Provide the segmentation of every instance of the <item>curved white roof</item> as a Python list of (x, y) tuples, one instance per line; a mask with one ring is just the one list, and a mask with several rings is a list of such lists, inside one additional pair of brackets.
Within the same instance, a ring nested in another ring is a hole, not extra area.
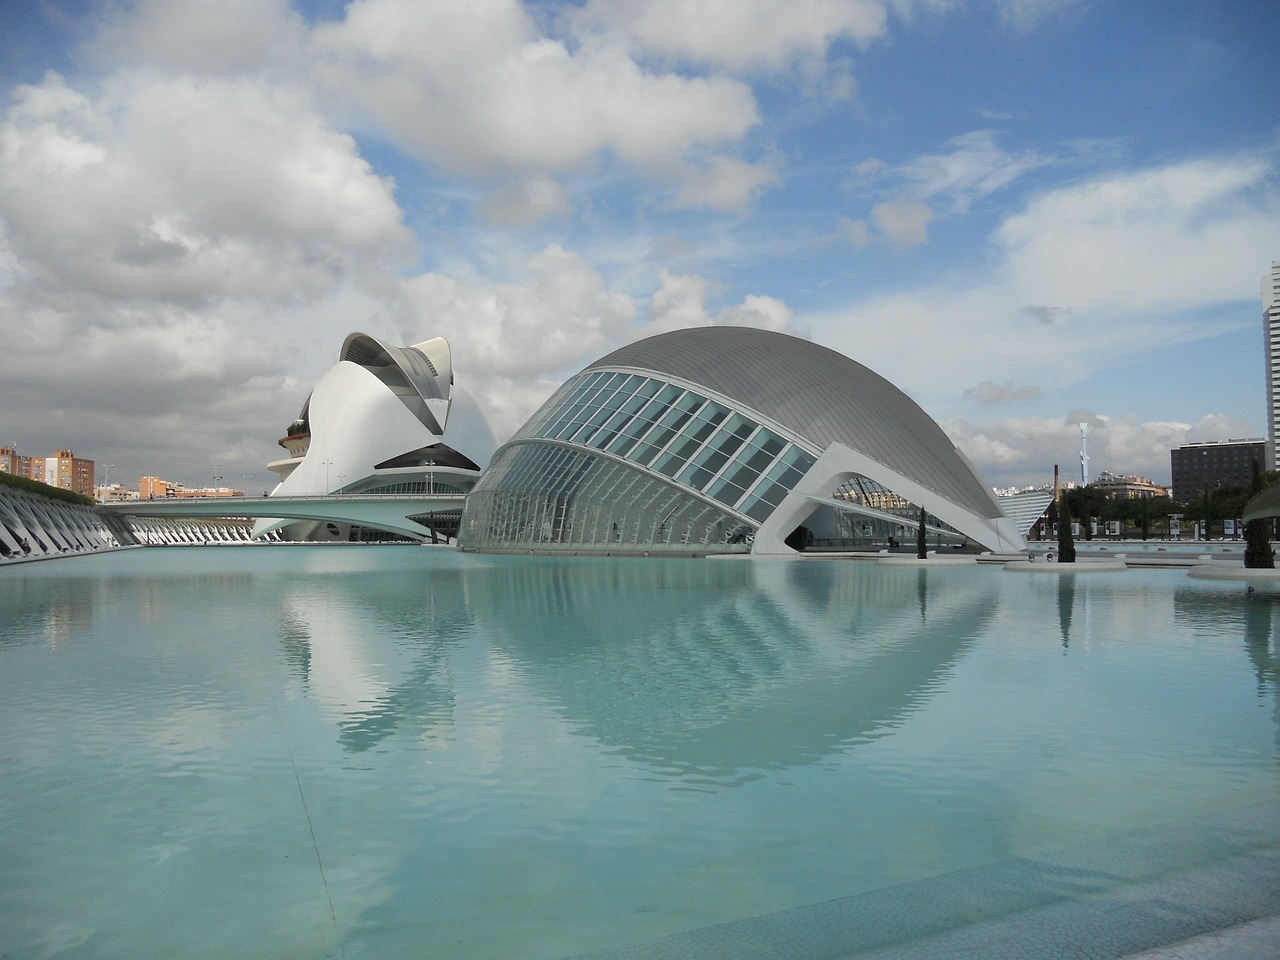
[(585, 368), (643, 371), (706, 387), (770, 419), (811, 444), (814, 453), (821, 453), (832, 443), (842, 443), (983, 518), (1002, 517), (998, 501), (935, 421), (900, 389), (865, 366), (823, 346), (790, 335), (751, 328), (722, 326), (693, 328), (660, 334), (618, 349)]

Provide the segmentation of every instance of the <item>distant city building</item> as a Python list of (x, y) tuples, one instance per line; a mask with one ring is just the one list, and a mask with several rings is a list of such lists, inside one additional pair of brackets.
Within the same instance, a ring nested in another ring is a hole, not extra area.
[(137, 500), (139, 496), (138, 490), (130, 490), (120, 483), (112, 483), (108, 484), (101, 484), (95, 487), (94, 498), (100, 502), (109, 502), (131, 500)]
[(29, 457), (20, 457), (14, 447), (0, 447), (0, 472), (26, 477), (29, 470)]
[(57, 450), (53, 455), (44, 457), (35, 456), (31, 457), (19, 455), (14, 447), (0, 447), (0, 471), (19, 476), (87, 496), (94, 496), (94, 460), (76, 457), (70, 449)]
[(227, 487), (188, 487), (184, 484), (165, 480), (152, 476), (146, 476), (139, 479), (137, 499), (188, 498), (238, 497), (245, 495), (243, 491)]
[(1266, 457), (1263, 464), (1266, 469), (1272, 470), (1280, 468), (1280, 459), (1277, 455), (1277, 434), (1280, 430), (1280, 261), (1273, 261), (1271, 271), (1262, 277), (1262, 301), (1266, 365), (1265, 363), (1268, 435)]
[(1104, 471), (1091, 486), (1102, 492), (1110, 499), (1133, 499), (1168, 496), (1169, 492), (1167, 488), (1145, 477), (1137, 476), (1121, 476)]
[(1268, 443), (1262, 439), (1243, 439), (1189, 444), (1171, 451), (1172, 496), (1174, 500), (1184, 502), (1207, 490), (1222, 488), (1247, 488), (1251, 482), (1255, 460), (1260, 468), (1265, 466)]

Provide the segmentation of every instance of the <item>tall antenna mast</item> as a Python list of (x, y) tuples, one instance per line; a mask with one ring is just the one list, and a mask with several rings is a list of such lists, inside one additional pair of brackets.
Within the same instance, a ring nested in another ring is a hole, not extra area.
[(1079, 426), (1081, 437), (1081, 452), (1080, 457), (1082, 486), (1088, 486), (1089, 482), (1088, 474), (1087, 435), (1088, 423), (1081, 422)]

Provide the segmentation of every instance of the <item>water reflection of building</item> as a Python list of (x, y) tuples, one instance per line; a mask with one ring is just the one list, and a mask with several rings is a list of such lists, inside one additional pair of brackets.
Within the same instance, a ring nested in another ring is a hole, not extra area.
[(41, 642), (53, 647), (58, 647), (83, 635), (93, 625), (95, 605), (95, 591), (86, 588), (86, 582), (54, 578), (46, 579), (31, 578), (4, 583), (0, 595), (0, 610), (6, 610), (12, 619), (5, 625), (7, 636), (26, 642)]
[(1239, 592), (1221, 592), (1187, 588), (1174, 591), (1174, 612), (1177, 619), (1192, 625), (1196, 631), (1208, 636), (1238, 636), (1253, 667), (1257, 681), (1257, 694), (1260, 700), (1270, 697), (1277, 726), (1277, 738), (1280, 743), (1280, 634), (1276, 621), (1280, 614), (1280, 597), (1273, 593), (1252, 590), (1241, 585)]
[(448, 662), (448, 652), (471, 623), (458, 568), (434, 569), (424, 592), (419, 571), (345, 575), (340, 578), (301, 579), (281, 602), (277, 627), (283, 657), (308, 694), (337, 725), (341, 746), (354, 754), (373, 748), (391, 735), (411, 737), (428, 745), (445, 746), (453, 734), (455, 695)]
[(449, 659), (463, 650), (475, 657), (477, 630), (500, 655), (503, 678), (556, 708), (571, 731), (682, 783), (731, 784), (758, 776), (760, 771), (808, 764), (891, 728), (925, 700), (995, 613), (995, 585), (989, 576), (976, 577), (967, 588), (930, 596), (927, 617), (920, 606), (923, 570), (862, 568), (854, 577), (844, 565), (773, 563), (656, 563), (639, 560), (603, 564), (548, 558), (506, 558), (494, 565), (432, 565), (432, 571), (304, 582), (281, 602), (278, 629), (282, 653), (308, 695), (335, 721), (343, 749), (358, 754), (395, 735), (442, 747), (452, 740), (459, 697)]
[(990, 576), (930, 598), (928, 618), (919, 615), (919, 569), (851, 571), (825, 564), (659, 564), (621, 561), (607, 565), (530, 559), (487, 570), (469, 589), (478, 622), (489, 628), (526, 683), (560, 707), (574, 731), (680, 782), (728, 785), (758, 776), (760, 771), (808, 764), (891, 728), (924, 701), (994, 614), (995, 592)]

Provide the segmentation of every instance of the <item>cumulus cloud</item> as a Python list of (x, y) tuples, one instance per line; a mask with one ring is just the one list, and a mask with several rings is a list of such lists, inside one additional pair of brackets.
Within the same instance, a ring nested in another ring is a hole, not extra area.
[(178, 72), (229, 76), (263, 69), (285, 55), (296, 55), (304, 40), (303, 20), (290, 8), (288, 0), (219, 0), (218, 4), (196, 0), (127, 0), (121, 3), (105, 5), (103, 22), (98, 36), (87, 49), (98, 61), (113, 64), (145, 64)]
[(55, 284), (114, 298), (147, 297), (191, 304), (222, 295), (290, 299), (318, 295), (331, 288), (346, 272), (400, 257), (412, 247), (388, 182), (374, 175), (348, 136), (330, 130), (304, 97), (279, 88), (265, 89), (249, 81), (121, 75), (106, 84), (102, 96), (93, 99), (70, 88), (61, 77), (51, 73), (40, 85), (18, 87), (0, 130), (0, 216), (7, 222), (9, 242), (32, 272)]
[(1043, 305), (1023, 306), (1018, 311), (1018, 317), (1030, 319), (1047, 326), (1051, 326), (1061, 322), (1071, 313), (1070, 309)]
[(801, 62), (824, 59), (831, 44), (839, 40), (848, 40), (863, 46), (885, 34), (887, 27), (886, 3), (881, 0), (649, 0), (620, 4), (604, 0), (591, 0), (575, 20), (580, 28), (598, 29), (606, 25), (623, 31), (646, 51), (663, 56), (738, 71), (758, 69), (777, 72)]
[(7, 293), (0, 297), (0, 313), (23, 316), (25, 322), (6, 327), (6, 350), (0, 353), (0, 379), (6, 392), (6, 427), (13, 438), (58, 437), (57, 443), (95, 459), (107, 452), (119, 469), (116, 478), (134, 482), (141, 473), (161, 470), (166, 465), (155, 462), (155, 450), (165, 449), (166, 464), (199, 462), (218, 450), (230, 477), (261, 473), (263, 464), (272, 457), (272, 442), (283, 422), (279, 398), (297, 392), (284, 372), (280, 354), (271, 342), (213, 313), (137, 306), (126, 308), (97, 303), (96, 320), (86, 323), (84, 313), (14, 301)]
[[(1214, 336), (1237, 319), (1206, 316), (1201, 311), (1257, 294), (1260, 252), (1272, 249), (1280, 230), (1280, 205), (1268, 190), (1273, 168), (1254, 156), (1219, 159), (1186, 161), (1148, 169), (1108, 174), (1038, 193), (1004, 219), (991, 236), (989, 265), (984, 271), (936, 277), (916, 287), (865, 300), (848, 309), (809, 314), (802, 318), (817, 339), (862, 360), (893, 381), (923, 392), (949, 406), (979, 379), (1003, 383), (1012, 364), (1048, 392), (1148, 351), (1154, 341), (1168, 346)], [(929, 370), (928, 383), (921, 383), (921, 369)]]
[(1053, 303), (1080, 313), (1093, 310), (1142, 311), (1179, 308), (1234, 298), (1242, 288), (1257, 288), (1257, 252), (1273, 249), (1280, 224), (1280, 204), (1266, 189), (1275, 169), (1261, 157), (1242, 156), (1185, 161), (1148, 169), (1120, 172), (1042, 193), (1003, 222), (994, 236), (1008, 287), (1026, 292), (1022, 303)]
[(779, 181), (779, 173), (769, 164), (752, 164), (729, 157), (714, 157), (708, 164), (692, 176), (679, 191), (674, 201), (675, 208), (703, 207), (723, 212), (746, 213), (754, 203), (764, 188)]
[(610, 289), (604, 278), (578, 255), (554, 245), (510, 264), (506, 279), (491, 280), (473, 275), (424, 274), (404, 281), (402, 328), (406, 342), (430, 336), (447, 336), (453, 349), (459, 381), (476, 393), (493, 418), (494, 430), (503, 438), (516, 429), (568, 374), (629, 341), (675, 329), (724, 323), (787, 331), (795, 317), (783, 301), (755, 294), (713, 312), (706, 301), (718, 291), (716, 282), (700, 276), (661, 271), (642, 311), (633, 295)]
[(366, 295), (360, 312), (332, 308), (354, 289), (385, 287), (386, 271), (414, 252), (389, 181), (374, 175), (350, 137), (332, 129), (303, 92), (257, 79), (165, 74), (136, 69), (112, 74), (86, 94), (55, 74), (13, 90), (12, 104), (0, 122), (1, 314), (7, 318), (0, 382), (11, 438), (48, 436), (85, 454), (108, 448), (122, 476), (165, 469), (146, 454), (163, 448), (167, 461), (207, 457), (217, 449), (229, 475), (257, 475), (276, 452), (271, 441), (296, 413), (308, 387), (291, 387), (290, 377), (331, 361), (336, 338), (375, 309)]
[(1079, 479), (1080, 421), (1089, 423), (1088, 446), (1092, 478), (1105, 469), (1116, 474), (1144, 476), (1159, 483), (1170, 483), (1170, 450), (1202, 439), (1249, 435), (1249, 426), (1236, 418), (1215, 414), (1199, 418), (1194, 422), (1142, 420), (1135, 415), (1115, 417), (1089, 410), (1073, 410), (1064, 417), (1015, 418), (975, 422), (959, 416), (945, 421), (941, 425), (990, 483), (998, 487), (1050, 484), (1054, 464), (1059, 465), (1062, 479)]
[(427, 4), (404, 0), (358, 0), (348, 6), (343, 21), (319, 26), (311, 36), (315, 75), (334, 97), (342, 98), (374, 118), (394, 141), (413, 154), (457, 172), (552, 172), (583, 168), (606, 153), (646, 171), (678, 171), (691, 149), (736, 142), (760, 120), (750, 88), (728, 77), (699, 77), (646, 71), (621, 44), (603, 39), (570, 47), (563, 41), (544, 34), (517, 0), (493, 0), (480, 4), (451, 0)]
[(479, 206), (478, 211), (483, 218), (493, 224), (513, 228), (530, 227), (545, 220), (563, 218), (571, 215), (572, 209), (566, 189), (551, 177), (543, 175), (533, 175), (509, 183), (488, 196)]
[(712, 315), (705, 306), (706, 297), (715, 291), (716, 284), (700, 276), (675, 274), (663, 269), (660, 273), (658, 288), (653, 292), (648, 305), (647, 320), (636, 336), (648, 336), (673, 330), (699, 326), (722, 325), (750, 326), (779, 331), (788, 331), (795, 314), (785, 303), (770, 296), (748, 295), (741, 304), (729, 306)]
[(870, 245), (874, 238), (871, 229), (864, 220), (852, 220), (845, 216), (840, 216), (837, 221), (835, 236), (826, 239), (841, 239), (848, 243), (856, 249), (861, 249)]
[(507, 279), (490, 280), (472, 275), (422, 274), (402, 283), (402, 325), (407, 343), (433, 336), (445, 336), (451, 342), (459, 379), (483, 401), (500, 439), (514, 430), (566, 375), (620, 342), (637, 315), (635, 304), (629, 295), (609, 290), (601, 276), (576, 254), (554, 245), (510, 265)]
[(450, 339), (454, 352), (475, 370), (491, 375), (538, 377), (557, 373), (601, 352), (606, 345), (617, 342), (636, 315), (635, 304), (628, 295), (608, 290), (602, 277), (578, 255), (554, 244), (512, 266), (512, 279), (490, 282), (431, 273), (408, 279), (402, 285), (414, 337), (442, 335)]

